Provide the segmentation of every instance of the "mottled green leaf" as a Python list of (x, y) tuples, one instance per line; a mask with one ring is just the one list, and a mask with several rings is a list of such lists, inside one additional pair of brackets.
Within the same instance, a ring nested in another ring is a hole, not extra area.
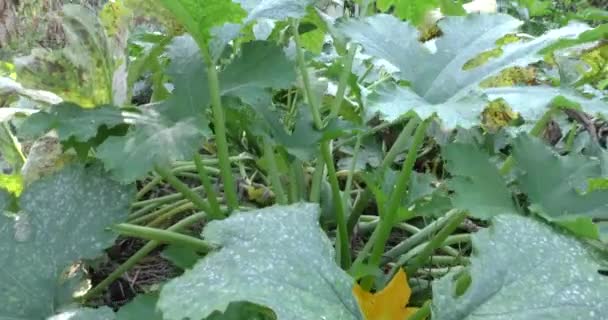
[(174, 16), (200, 44), (207, 44), (210, 38), (212, 28), (230, 22), (238, 23), (245, 17), (246, 13), (238, 4), (230, 0), (198, 1), (200, 0), (160, 0), (161, 4), (174, 15)]
[(515, 141), (513, 147), (513, 156), (520, 173), (517, 178), (517, 183), (522, 190), (529, 197), (535, 211), (539, 212), (550, 219), (564, 222), (564, 226), (572, 226), (572, 220), (578, 219), (579, 228), (571, 230), (585, 236), (589, 236), (588, 228), (580, 229), (581, 217), (585, 217), (588, 221), (586, 225), (591, 224), (591, 218), (608, 218), (608, 190), (601, 190), (587, 191), (588, 179), (601, 177), (601, 169), (599, 161), (576, 154), (561, 157), (557, 155), (539, 139), (525, 135), (521, 135)]
[(57, 315), (48, 318), (48, 320), (115, 320), (116, 318), (114, 312), (108, 307), (102, 307), (97, 309), (87, 308), (82, 308), (73, 310), (65, 311)]
[(516, 112), (525, 119), (533, 122), (533, 121), (541, 118), (547, 111), (556, 97), (560, 97), (568, 100), (570, 104), (576, 105), (577, 109), (591, 114), (605, 117), (608, 113), (608, 103), (599, 99), (593, 99), (584, 97), (568, 89), (543, 86), (536, 86), (532, 87), (517, 87), (493, 88), (483, 89), (484, 94), (489, 98), (493, 100), (498, 99), (502, 99), (508, 104), (512, 111)]
[(123, 186), (109, 179), (99, 166), (85, 168), (80, 165), (72, 165), (55, 174), (33, 182), (23, 192), (19, 200), (20, 213), (15, 217), (0, 216), (0, 298), (3, 302), (0, 306), (0, 319), (40, 319), (53, 315), (59, 306), (55, 305), (55, 297), (63, 270), (76, 260), (94, 258), (114, 242), (116, 235), (105, 228), (126, 219), (135, 189), (131, 186)]
[(158, 300), (158, 292), (151, 292), (153, 293), (140, 294), (134, 299), (126, 305), (120, 308), (116, 315), (116, 320), (162, 320), (162, 314), (156, 308), (156, 304)]
[(103, 161), (106, 169), (111, 171), (114, 178), (122, 182), (132, 182), (148, 173), (157, 165), (169, 165), (171, 161), (191, 159), (194, 153), (200, 145), (204, 136), (200, 129), (201, 124), (194, 119), (173, 122), (155, 113), (149, 113), (140, 119), (137, 125), (123, 137), (110, 137), (98, 147), (97, 157)]
[(97, 157), (103, 161), (107, 169), (111, 171), (113, 176), (120, 181), (131, 182), (143, 176), (152, 170), (155, 165), (165, 165), (175, 160), (187, 160), (191, 158), (202, 142), (203, 137), (209, 133), (206, 111), (210, 102), (207, 84), (206, 68), (202, 60), (199, 49), (193, 39), (189, 36), (182, 36), (176, 38), (169, 47), (168, 54), (171, 60), (167, 73), (171, 78), (175, 87), (171, 95), (166, 101), (144, 108), (142, 114), (132, 120), (133, 125), (125, 136), (108, 138), (97, 150)]
[(51, 130), (56, 130), (59, 139), (63, 141), (73, 137), (78, 141), (84, 142), (96, 136), (99, 127), (103, 125), (108, 127), (112, 127), (123, 123), (125, 119), (121, 110), (112, 106), (100, 106), (93, 109), (85, 109), (73, 103), (66, 102), (52, 106), (48, 111), (41, 111), (27, 118), (19, 128), (20, 135), (31, 138), (37, 138)]
[(302, 18), (306, 13), (306, 9), (314, 2), (311, 0), (234, 0), (235, 2), (240, 4), (248, 13), (246, 20), (248, 22), (263, 18), (277, 20), (284, 20), (288, 18)]
[(222, 95), (235, 96), (240, 98), (245, 102), (251, 105), (256, 105), (265, 104), (270, 98), (270, 93), (265, 89), (285, 89), (290, 87), (294, 84), (296, 79), (295, 66), (293, 62), (288, 59), (282, 49), (273, 43), (264, 41), (253, 41), (243, 45), (241, 53), (220, 75), (221, 90)]
[(240, 320), (244, 319), (251, 320), (273, 320), (277, 319), (273, 311), (265, 307), (260, 306), (252, 303), (246, 302), (231, 302), (228, 306), (225, 312), (221, 313), (217, 311), (204, 320)]
[(224, 311), (230, 302), (247, 301), (269, 307), (276, 313), (279, 319), (362, 319), (352, 293), (353, 280), (335, 264), (332, 245), (318, 225), (319, 207), (312, 204), (297, 204), (289, 206), (276, 206), (251, 212), (242, 212), (231, 215), (227, 220), (209, 222), (203, 233), (205, 239), (221, 246), (220, 251), (210, 254), (182, 276), (171, 281), (163, 287), (158, 305), (166, 320), (197, 319), (203, 318), (215, 311)]
[(489, 157), (476, 147), (470, 144), (462, 144), (457, 143), (448, 145), (444, 148), (443, 155), (447, 162), (447, 167), (452, 177), (449, 182), (449, 186), (455, 191), (452, 200), (454, 207), (469, 211), (472, 216), (482, 219), (489, 219), (494, 216), (502, 214), (517, 214), (518, 210), (515, 206), (511, 197), (511, 193), (507, 187), (505, 182), (499, 173), (495, 165), (490, 162)]
[(443, 103), (436, 104), (430, 103), (419, 96), (408, 87), (402, 87), (390, 82), (379, 85), (375, 90), (364, 95), (364, 102), (367, 106), (366, 113), (367, 119), (377, 115), (387, 121), (394, 121), (407, 114), (413, 112), (422, 118), (426, 118), (436, 114), (442, 120), (442, 124), (447, 128), (454, 128), (458, 126), (465, 128), (470, 128), (480, 123), (480, 115), (487, 103), (480, 94), (472, 94), (467, 97), (461, 98), (449, 99)]
[(600, 265), (596, 255), (585, 245), (573, 237), (562, 234), (543, 223), (530, 218), (512, 215), (502, 215), (494, 218), (490, 229), (481, 231), (473, 236), (474, 253), (471, 259), (471, 266), (468, 271), (471, 277), (470, 285), (461, 296), (455, 297), (457, 285), (456, 278), (459, 272), (453, 271), (433, 283), (432, 319), (437, 320), (514, 320), (547, 319), (598, 320), (604, 319), (608, 309), (605, 298), (608, 294), (608, 279), (598, 273)]
[(185, 246), (171, 245), (166, 248), (162, 253), (162, 257), (168, 260), (178, 267), (182, 269), (191, 269), (201, 257), (196, 251), (191, 248)]
[[(470, 91), (479, 91), (481, 82), (488, 77), (497, 74), (506, 68), (516, 66), (524, 66), (543, 59), (538, 51), (560, 39), (575, 37), (589, 27), (577, 24), (551, 31), (538, 38), (501, 45), (499, 40), (510, 33), (516, 32), (521, 22), (510, 16), (501, 14), (492, 15), (477, 14), (464, 17), (446, 17), (439, 22), (439, 28), (443, 31), (442, 36), (432, 41), (432, 45), (420, 43), (418, 31), (411, 25), (388, 15), (377, 15), (358, 20), (348, 20), (337, 27), (344, 35), (361, 44), (366, 53), (389, 62), (399, 70), (399, 79), (408, 81), (411, 85), (408, 89), (389, 85), (380, 88), (379, 92), (368, 92), (366, 105), (370, 112), (380, 112), (383, 120), (392, 121), (412, 110), (425, 116), (436, 112), (442, 119), (447, 128), (452, 128), (457, 125), (467, 128), (478, 122), (478, 115), (488, 101), (481, 94)], [(468, 62), (486, 52), (499, 48), (498, 55), (473, 68), (465, 68)], [(395, 37), (386, 37), (385, 34), (395, 34)], [(392, 98), (396, 95), (401, 99)]]
[(399, 18), (411, 21), (414, 25), (418, 25), (423, 22), (426, 14), (440, 5), (437, 0), (379, 0), (377, 4), (378, 9), (384, 12), (388, 11), (392, 7), (394, 8), (394, 12)]

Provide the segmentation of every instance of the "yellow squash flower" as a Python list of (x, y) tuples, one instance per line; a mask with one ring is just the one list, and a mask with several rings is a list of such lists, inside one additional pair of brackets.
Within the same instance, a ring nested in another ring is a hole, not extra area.
[(410, 308), (406, 307), (409, 301), (411, 294), (411, 289), (407, 281), (406, 273), (401, 268), (386, 287), (380, 291), (375, 293), (371, 293), (366, 291), (357, 284), (353, 287), (353, 293), (366, 320), (403, 320), (407, 319), (416, 312), (419, 308)]

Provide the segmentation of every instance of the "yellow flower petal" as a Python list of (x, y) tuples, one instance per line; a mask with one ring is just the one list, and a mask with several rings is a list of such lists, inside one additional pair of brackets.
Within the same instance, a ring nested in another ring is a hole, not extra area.
[(374, 294), (366, 291), (357, 284), (353, 287), (353, 293), (366, 320), (403, 320), (407, 319), (417, 311), (417, 308), (407, 308), (406, 305), (408, 304), (411, 294), (411, 290), (407, 281), (407, 277), (404, 270), (400, 269), (397, 273), (385, 288)]

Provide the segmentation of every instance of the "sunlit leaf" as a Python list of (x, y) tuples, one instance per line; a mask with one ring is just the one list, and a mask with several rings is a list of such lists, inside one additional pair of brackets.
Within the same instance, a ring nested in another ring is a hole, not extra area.
[(489, 157), (476, 147), (470, 144), (451, 144), (444, 149), (443, 154), (447, 162), (447, 167), (452, 177), (449, 182), (449, 186), (454, 190), (455, 194), (452, 198), (453, 205), (457, 208), (469, 211), (472, 216), (482, 219), (488, 219), (496, 215), (505, 214), (517, 214), (518, 210), (515, 206), (511, 197), (511, 193), (495, 165), (490, 162)]
[(100, 126), (104, 125), (108, 127), (112, 127), (124, 123), (125, 119), (120, 109), (112, 106), (100, 106), (93, 109), (85, 109), (75, 104), (66, 102), (52, 106), (48, 111), (41, 111), (27, 118), (24, 123), (20, 126), (19, 131), (20, 135), (30, 138), (36, 138), (46, 133), (51, 130), (56, 130), (58, 137), (63, 141), (73, 137), (78, 141), (84, 142), (94, 137), (97, 133)]
[(83, 308), (66, 311), (62, 312), (59, 314), (48, 318), (48, 320), (116, 320), (115, 315), (113, 311), (108, 307), (102, 307), (97, 309), (87, 308)]
[(230, 22), (238, 23), (245, 17), (246, 13), (238, 4), (230, 0), (199, 1), (197, 0), (161, 0), (160, 2), (164, 8), (170, 11), (173, 15), (197, 41), (202, 44), (206, 44), (210, 39), (212, 28)]
[[(436, 113), (441, 117), (446, 127), (451, 128), (458, 125), (467, 128), (479, 122), (479, 114), (487, 103), (487, 99), (483, 96), (479, 86), (483, 80), (509, 67), (524, 66), (543, 59), (539, 51), (558, 40), (575, 37), (589, 28), (583, 25), (574, 24), (549, 32), (543, 36), (526, 41), (519, 41), (501, 46), (499, 40), (511, 33), (516, 32), (521, 22), (507, 15), (476, 14), (463, 17), (447, 17), (439, 22), (439, 27), (443, 31), (442, 36), (434, 40), (434, 50), (418, 41), (419, 33), (413, 26), (388, 15), (377, 15), (358, 20), (350, 20), (338, 26), (344, 35), (361, 44), (366, 53), (389, 62), (399, 70), (398, 79), (408, 81), (411, 86), (406, 88), (388, 84), (374, 91), (365, 92), (367, 112), (373, 114), (380, 113), (382, 119), (392, 121), (412, 110), (423, 117)], [(500, 56), (490, 58), (480, 65), (473, 68), (464, 68), (467, 63), (485, 52), (496, 49), (500, 45)], [(386, 34), (395, 34), (395, 37), (385, 37)], [(520, 96), (526, 97), (525, 91)]]
[(235, 0), (235, 2), (240, 4), (248, 13), (246, 20), (246, 22), (253, 21), (262, 18), (277, 20), (284, 20), (288, 18), (300, 18), (305, 15), (307, 7), (315, 1), (309, 0)]
[(4, 272), (0, 277), (0, 297), (4, 302), (0, 307), (0, 318), (11, 319), (42, 319), (53, 314), (60, 306), (56, 304), (56, 297), (64, 269), (77, 260), (84, 258), (95, 258), (105, 248), (113, 244), (117, 235), (104, 229), (125, 219), (135, 192), (132, 186), (123, 186), (109, 179), (99, 166), (87, 168), (80, 165), (69, 166), (57, 173), (34, 182), (25, 188), (18, 202), (21, 210), (16, 217), (8, 217), (0, 214), (0, 266), (9, 273)]
[(165, 165), (175, 160), (189, 160), (202, 142), (203, 137), (209, 133), (206, 117), (206, 111), (210, 102), (207, 85), (206, 68), (202, 60), (199, 49), (193, 39), (187, 35), (176, 38), (169, 48), (169, 55), (172, 59), (167, 72), (172, 79), (175, 87), (171, 95), (166, 101), (144, 108), (141, 115), (133, 120), (133, 125), (127, 134), (122, 137), (111, 137), (98, 147), (97, 157), (103, 161), (107, 169), (112, 171), (113, 176), (120, 181), (131, 182), (143, 176), (152, 170), (155, 165)]
[(352, 292), (353, 280), (335, 264), (333, 247), (318, 225), (319, 207), (312, 204), (297, 204), (289, 206), (276, 206), (250, 212), (237, 213), (222, 221), (214, 221), (208, 224), (203, 233), (205, 239), (221, 246), (220, 251), (208, 255), (182, 276), (169, 281), (162, 289), (158, 305), (166, 320), (201, 319), (216, 311), (225, 311), (230, 302), (247, 301), (271, 308), (279, 319), (361, 319)]
[(472, 279), (465, 292), (460, 296), (456, 296), (458, 270), (451, 272), (433, 283), (432, 320), (477, 320), (482, 319), (505, 320), (552, 319), (578, 319), (601, 320), (608, 312), (608, 306), (605, 302), (605, 297), (608, 293), (608, 279), (597, 272), (600, 267), (598, 257), (591, 249), (571, 236), (565, 235), (534, 219), (513, 215), (503, 215), (493, 218), (490, 229), (481, 231), (473, 235), (473, 254), (468, 272)]

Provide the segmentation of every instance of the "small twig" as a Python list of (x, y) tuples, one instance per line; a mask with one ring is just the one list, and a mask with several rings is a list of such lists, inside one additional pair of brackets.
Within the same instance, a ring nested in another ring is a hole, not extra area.
[(566, 109), (565, 112), (569, 117), (578, 122), (584, 127), (586, 131), (588, 131), (591, 137), (595, 142), (599, 142), (599, 138), (597, 133), (597, 129), (590, 116), (583, 112), (577, 110), (571, 109)]

